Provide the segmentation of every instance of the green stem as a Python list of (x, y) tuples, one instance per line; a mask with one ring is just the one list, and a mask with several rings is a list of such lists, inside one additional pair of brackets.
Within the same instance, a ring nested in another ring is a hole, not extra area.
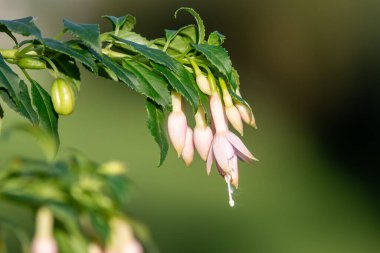
[(68, 31), (65, 27), (64, 29), (53, 38), (56, 40), (60, 40), (63, 35)]
[(31, 77), (25, 69), (21, 68), (22, 71), (25, 76), (30, 82), (31, 83), (33, 83), (33, 79)]
[(53, 62), (52, 60), (45, 56), (38, 56), (43, 59), (47, 62), (48, 62), (50, 66), (51, 66), (54, 71), (55, 75), (54, 77), (57, 78), (59, 77), (59, 72), (56, 66)]

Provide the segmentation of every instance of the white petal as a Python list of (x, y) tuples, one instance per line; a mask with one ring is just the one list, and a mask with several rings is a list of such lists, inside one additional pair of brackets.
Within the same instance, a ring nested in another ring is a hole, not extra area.
[(213, 148), (213, 152), (215, 159), (221, 168), (223, 170), (227, 173), (229, 173), (230, 172), (232, 168), (230, 163), (230, 159), (235, 155), (234, 149), (230, 142), (229, 142), (224, 134), (217, 134), (214, 136), (213, 145), (212, 143)]
[(242, 159), (247, 162), (254, 160), (258, 161), (251, 153), (243, 143), (238, 136), (237, 136), (233, 133), (229, 131), (226, 134), (226, 136), (228, 140), (233, 146), (235, 150), (237, 155)]

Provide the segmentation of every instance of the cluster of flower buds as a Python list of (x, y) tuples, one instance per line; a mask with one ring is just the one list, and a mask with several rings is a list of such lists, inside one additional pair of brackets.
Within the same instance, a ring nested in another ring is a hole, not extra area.
[[(176, 92), (172, 91), (172, 103), (173, 109), (168, 118), (168, 130), (170, 139), (179, 157), (181, 156), (187, 166), (191, 164), (194, 154), (194, 145), (202, 160), (206, 161), (207, 173), (210, 174), (211, 169), (214, 159), (219, 173), (225, 180), (228, 187), (229, 201), (230, 207), (234, 206), (234, 201), (232, 197), (232, 185), (238, 188), (238, 158), (246, 162), (257, 161), (238, 136), (229, 130), (228, 122), (241, 135), (243, 135), (243, 122), (255, 128), (257, 128), (254, 116), (250, 108), (245, 104), (232, 98), (230, 94), (226, 83), (223, 78), (219, 78), (217, 83), (213, 74), (210, 71), (207, 76), (201, 71), (196, 63), (193, 60), (191, 63), (193, 67), (197, 84), (201, 91), (209, 96), (211, 116), (211, 128), (206, 121), (204, 108), (200, 106), (195, 116), (195, 126), (194, 131), (188, 126), (186, 117), (184, 112), (181, 95)], [(241, 96), (240, 91), (236, 90), (236, 95)]]

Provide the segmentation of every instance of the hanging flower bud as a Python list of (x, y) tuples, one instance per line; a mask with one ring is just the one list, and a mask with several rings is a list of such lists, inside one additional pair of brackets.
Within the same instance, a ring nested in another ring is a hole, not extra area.
[(88, 247), (88, 253), (101, 253), (103, 252), (101, 248), (98, 244), (94, 243), (90, 243)]
[[(246, 105), (238, 101), (237, 101), (235, 105), (239, 111), (240, 114), (242, 119), (246, 124), (250, 125), (256, 129), (257, 129), (256, 121), (251, 109)], [(237, 89), (236, 92), (237, 95), (241, 97), (241, 95), (239, 89)]]
[(32, 253), (57, 253), (58, 251), (56, 242), (52, 235), (53, 223), (53, 217), (51, 211), (48, 209), (43, 207), (38, 210), (36, 216), (36, 230), (34, 238), (32, 242)]
[(111, 232), (111, 236), (106, 249), (106, 253), (144, 253), (143, 248), (139, 242), (135, 238), (131, 226), (124, 220), (120, 218), (113, 218), (110, 223)]
[(219, 80), (222, 90), (226, 113), (228, 120), (235, 129), (242, 135), (243, 135), (243, 125), (242, 120), (240, 114), (238, 110), (234, 105), (231, 97), (226, 86), (226, 84), (222, 78), (219, 79)]
[(187, 128), (187, 120), (185, 115), (182, 109), (181, 100), (182, 99), (180, 94), (176, 92), (172, 92), (171, 94), (173, 111), (169, 114), (168, 121), (168, 131), (170, 139), (178, 155), (178, 157), (180, 156), (185, 145), (186, 134)]
[(196, 125), (194, 129), (194, 143), (195, 147), (199, 154), (202, 160), (206, 161), (207, 160), (207, 156), (212, 142), (213, 136), (212, 130), (211, 129), (207, 124), (204, 111), (202, 107), (199, 107), (197, 112), (195, 115), (195, 119)]
[(192, 60), (191, 59), (191, 63), (193, 67), (196, 77), (196, 82), (198, 86), (202, 92), (208, 95), (211, 95), (211, 91), (210, 84), (207, 77), (206, 76), (199, 68), (196, 62)]
[(189, 127), (187, 127), (187, 129), (185, 141), (185, 145), (182, 152), (182, 157), (187, 167), (188, 166), (191, 164), (194, 156), (194, 151), (193, 136), (193, 132), (191, 128)]

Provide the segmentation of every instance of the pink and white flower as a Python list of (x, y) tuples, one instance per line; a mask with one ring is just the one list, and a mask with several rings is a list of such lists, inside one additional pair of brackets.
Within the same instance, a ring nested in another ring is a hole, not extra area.
[(172, 103), (173, 111), (169, 114), (168, 121), (168, 129), (169, 137), (177, 153), (178, 157), (182, 154), (182, 151), (185, 145), (187, 128), (187, 121), (186, 116), (182, 109), (182, 98), (180, 94), (176, 92), (172, 92), (171, 96), (172, 98)]
[(243, 143), (238, 136), (228, 130), (222, 103), (220, 98), (217, 92), (214, 92), (210, 99), (210, 108), (216, 132), (214, 136), (207, 160), (207, 172), (210, 173), (213, 161), (214, 159), (216, 162), (217, 168), (219, 172), (225, 179), (228, 185), (230, 202), (229, 202), (232, 207), (234, 204), (232, 197), (232, 189), (230, 184), (233, 184), (237, 189), (238, 185), (238, 164), (237, 159), (239, 158), (247, 162), (257, 160), (251, 153)]

